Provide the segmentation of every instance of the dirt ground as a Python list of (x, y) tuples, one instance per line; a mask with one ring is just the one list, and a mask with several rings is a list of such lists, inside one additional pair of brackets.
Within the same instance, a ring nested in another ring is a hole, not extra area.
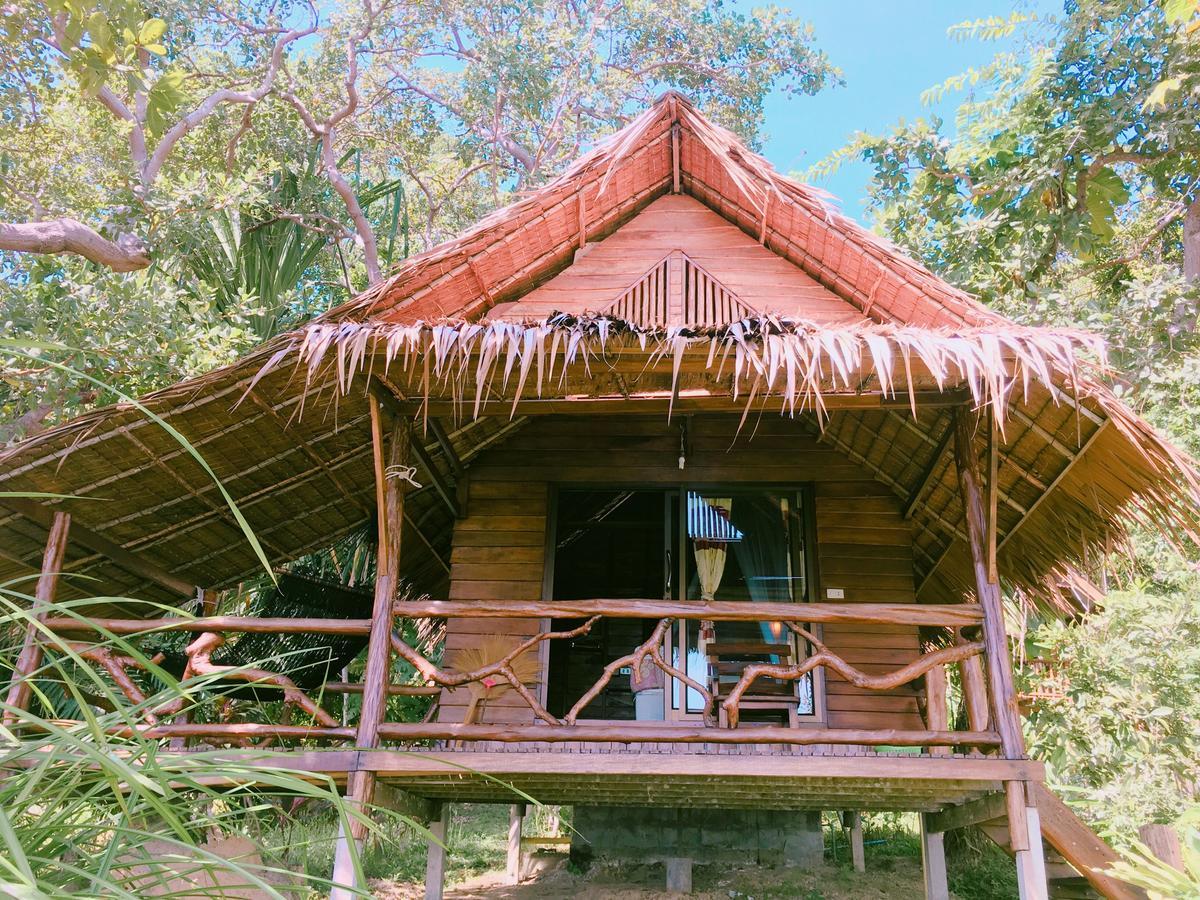
[[(831, 866), (809, 871), (783, 868), (702, 866), (694, 867), (692, 896), (701, 900), (772, 900), (776, 898), (802, 898), (808, 900), (901, 900), (924, 896), (920, 863), (904, 859), (888, 860), (886, 866), (863, 874)], [(594, 866), (585, 874), (574, 874), (563, 864), (544, 872), (517, 886), (505, 885), (502, 872), (486, 873), (459, 884), (448, 886), (445, 896), (454, 900), (630, 900), (663, 900), (680, 896), (664, 891), (664, 868), (652, 865)], [(422, 885), (382, 881), (371, 884), (378, 900), (414, 900), (423, 896)]]

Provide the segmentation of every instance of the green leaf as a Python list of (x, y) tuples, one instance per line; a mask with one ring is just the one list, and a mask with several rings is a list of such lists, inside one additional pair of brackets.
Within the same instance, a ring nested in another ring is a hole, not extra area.
[(1178, 25), (1184, 23), (1200, 10), (1200, 0), (1164, 0), (1163, 5), (1166, 21), (1171, 25)]
[(150, 89), (147, 99), (147, 126), (153, 136), (157, 136), (167, 129), (167, 116), (180, 105), (183, 99), (182, 86), (186, 78), (185, 74), (178, 70), (170, 70), (162, 75)]
[(105, 14), (99, 10), (89, 16), (87, 22), (87, 31), (91, 39), (93, 46), (105, 56), (112, 56), (114, 49), (114, 36)]
[(1161, 81), (1154, 87), (1143, 106), (1146, 110), (1165, 107), (1168, 96), (1179, 91), (1182, 85), (1182, 78), (1178, 76)]
[(141, 27), (138, 36), (138, 43), (145, 46), (149, 49), (149, 45), (159, 45), (159, 40), (165, 33), (168, 24), (163, 20), (159, 18), (152, 18), (145, 21)]

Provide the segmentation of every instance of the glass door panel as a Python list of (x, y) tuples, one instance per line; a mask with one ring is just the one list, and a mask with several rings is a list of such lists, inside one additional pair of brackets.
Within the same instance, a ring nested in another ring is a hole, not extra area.
[[(687, 491), (683, 498), (682, 556), (685, 563), (684, 580), (687, 600), (757, 603), (797, 603), (808, 596), (802, 554), (803, 520), (797, 491), (717, 489)], [(736, 682), (738, 668), (752, 661), (780, 663), (794, 662), (805, 650), (782, 621), (761, 620), (736, 622), (689, 622), (680, 631), (678, 649), (673, 658), (685, 661), (687, 674), (703, 684), (712, 677)], [(813, 711), (812, 685), (808, 676), (792, 685), (777, 683), (783, 708), (794, 695), (798, 715), (810, 715)], [(689, 716), (701, 712), (704, 704), (698, 691), (675, 684), (673, 705)]]

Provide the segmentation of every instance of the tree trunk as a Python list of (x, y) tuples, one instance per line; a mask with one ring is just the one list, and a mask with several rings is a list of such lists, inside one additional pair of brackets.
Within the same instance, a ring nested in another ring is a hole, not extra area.
[(1184, 219), (1183, 229), (1184, 274), (1186, 279), (1190, 281), (1200, 280), (1200, 196), (1190, 204)]

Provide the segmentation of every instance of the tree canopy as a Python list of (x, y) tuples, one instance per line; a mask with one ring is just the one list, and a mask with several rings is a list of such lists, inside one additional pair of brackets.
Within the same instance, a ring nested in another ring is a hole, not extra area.
[[(442, 241), (531, 186), (542, 182), (669, 87), (685, 90), (710, 114), (752, 142), (759, 137), (768, 92), (813, 93), (840, 78), (802, 21), (774, 6), (743, 14), (715, 0), (549, 2), (364, 0), (349, 4), (119, 0), (18, 0), (0, 10), (0, 249), (24, 251), (0, 257), (0, 319), (15, 338), (75, 347), (71, 363), (137, 392), (228, 361), (257, 341), (370, 285), (401, 257)], [(69, 388), (58, 372), (11, 359), (0, 400), (4, 441), (44, 426), (93, 402), (93, 394)]]

